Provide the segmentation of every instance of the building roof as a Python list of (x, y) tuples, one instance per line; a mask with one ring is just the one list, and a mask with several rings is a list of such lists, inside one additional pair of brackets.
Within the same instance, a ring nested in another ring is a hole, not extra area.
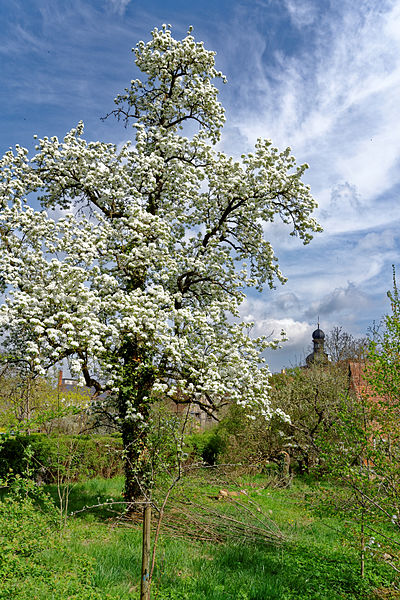
[(323, 331), (318, 327), (312, 334), (313, 341), (314, 340), (323, 340), (325, 339), (325, 335)]

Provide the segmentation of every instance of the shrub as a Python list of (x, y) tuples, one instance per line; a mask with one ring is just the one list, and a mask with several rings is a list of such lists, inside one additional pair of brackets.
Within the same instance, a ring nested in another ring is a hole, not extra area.
[(202, 460), (209, 465), (215, 465), (225, 450), (227, 442), (223, 433), (217, 427), (211, 430), (201, 433), (197, 433), (189, 435), (184, 439), (187, 446), (189, 453), (193, 458)]
[(0, 447), (0, 477), (5, 477), (10, 470), (15, 474), (23, 474), (26, 469), (26, 449), (30, 447), (31, 467), (36, 480), (50, 483), (66, 479), (72, 481), (99, 476), (108, 478), (121, 473), (122, 467), (122, 443), (120, 438), (115, 436), (76, 436), (68, 435), (48, 436), (44, 434), (33, 434), (21, 436), (14, 436), (4, 440)]

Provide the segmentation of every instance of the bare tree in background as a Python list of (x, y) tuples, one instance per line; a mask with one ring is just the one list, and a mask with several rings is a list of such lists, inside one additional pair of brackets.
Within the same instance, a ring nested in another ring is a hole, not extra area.
[(352, 334), (345, 331), (342, 326), (335, 326), (332, 330), (328, 332), (325, 338), (325, 349), (329, 356), (332, 363), (336, 364), (348, 360), (362, 360), (365, 356), (369, 347), (369, 341), (367, 337), (363, 337), (355, 338)]

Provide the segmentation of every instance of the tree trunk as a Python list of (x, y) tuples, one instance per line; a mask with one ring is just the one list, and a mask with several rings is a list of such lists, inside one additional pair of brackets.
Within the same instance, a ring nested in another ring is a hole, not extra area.
[(121, 427), (124, 455), (125, 487), (124, 494), (126, 502), (130, 503), (127, 508), (130, 513), (140, 511), (142, 501), (148, 501), (151, 478), (149, 462), (149, 455), (147, 445), (148, 425), (151, 403), (151, 391), (155, 377), (154, 369), (151, 363), (146, 362), (145, 357), (140, 354), (136, 346), (127, 343), (124, 349), (124, 362), (122, 380), (118, 400), (119, 416), (122, 423)]
[(126, 502), (131, 503), (127, 508), (129, 513), (141, 511), (141, 503), (145, 500), (147, 491), (149, 486), (149, 475), (146, 463), (146, 442), (147, 432), (135, 423), (128, 421), (124, 421), (122, 427), (122, 437), (124, 453), (124, 470), (125, 478), (124, 497)]

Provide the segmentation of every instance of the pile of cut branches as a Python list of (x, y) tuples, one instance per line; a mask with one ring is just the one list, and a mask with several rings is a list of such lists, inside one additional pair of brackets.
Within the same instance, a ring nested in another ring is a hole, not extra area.
[(222, 543), (228, 540), (244, 541), (269, 544), (278, 544), (285, 541), (284, 535), (268, 513), (251, 497), (255, 492), (242, 482), (235, 481), (225, 473), (215, 469), (212, 473), (208, 470), (206, 474), (199, 472), (184, 479), (181, 485), (175, 488), (165, 509), (162, 528), (165, 533), (173, 533), (174, 537), (180, 537), (216, 543)]

